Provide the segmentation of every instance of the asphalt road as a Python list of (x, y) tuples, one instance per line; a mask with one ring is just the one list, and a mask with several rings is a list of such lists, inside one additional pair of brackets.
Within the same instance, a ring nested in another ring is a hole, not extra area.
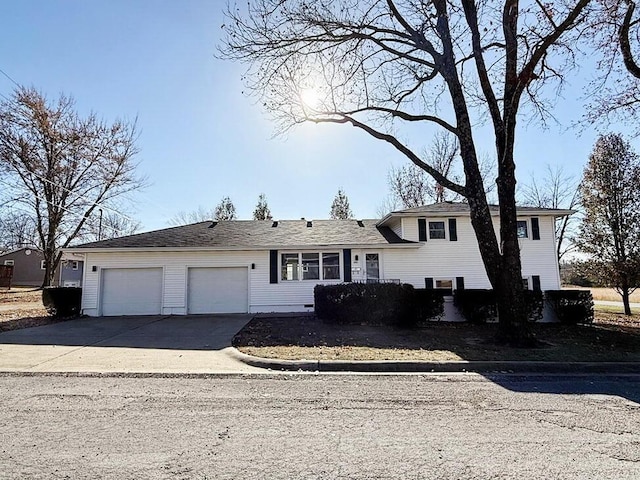
[(640, 376), (538, 377), (455, 375), (414, 375), (394, 376), (285, 374), (269, 376), (225, 376), (202, 378), (143, 378), (0, 375), (0, 478), (227, 479), (344, 479), (640, 479)]

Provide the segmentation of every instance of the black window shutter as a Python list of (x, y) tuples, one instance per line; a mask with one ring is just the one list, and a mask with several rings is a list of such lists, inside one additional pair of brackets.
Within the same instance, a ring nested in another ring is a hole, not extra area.
[(448, 220), (449, 230), (449, 240), (452, 241), (457, 241), (457, 223), (455, 218), (453, 218)]
[(541, 289), (540, 276), (536, 275), (533, 275), (532, 278), (532, 287), (534, 291), (541, 291)]
[(464, 277), (456, 277), (456, 289), (460, 290), (464, 290)]
[(434, 282), (433, 278), (425, 278), (425, 288), (428, 289), (433, 289), (434, 287)]
[(536, 216), (531, 218), (532, 238), (534, 240), (540, 240), (540, 233), (539, 220)]
[(344, 276), (344, 282), (351, 282), (352, 280), (351, 263), (351, 249), (343, 249), (343, 254)]
[(270, 284), (274, 284), (278, 283), (278, 250), (270, 250)]
[(427, 231), (426, 220), (424, 219), (418, 219), (419, 240), (420, 241), (427, 241)]

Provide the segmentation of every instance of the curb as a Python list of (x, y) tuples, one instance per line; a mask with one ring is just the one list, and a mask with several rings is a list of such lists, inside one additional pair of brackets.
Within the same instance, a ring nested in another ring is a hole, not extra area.
[(237, 360), (251, 366), (274, 370), (293, 371), (383, 373), (421, 373), (442, 372), (446, 373), (465, 372), (484, 373), (488, 372), (497, 373), (576, 373), (589, 374), (593, 373), (640, 374), (640, 362), (556, 362), (534, 361), (458, 361), (440, 362), (418, 361), (358, 361), (336, 360), (293, 360), (271, 359), (249, 355), (241, 352), (232, 346), (227, 353)]

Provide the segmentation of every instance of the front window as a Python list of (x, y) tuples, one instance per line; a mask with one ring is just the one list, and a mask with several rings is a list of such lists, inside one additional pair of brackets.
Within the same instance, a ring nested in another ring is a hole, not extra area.
[(9, 266), (14, 266), (14, 260), (5, 260), (4, 263), (4, 265)]
[(529, 289), (529, 282), (528, 278), (522, 278), (522, 283), (524, 291)]
[(319, 269), (319, 253), (302, 253), (302, 276), (303, 280), (315, 280), (319, 279), (320, 270)]
[(528, 238), (528, 228), (526, 220), (520, 220), (518, 221), (517, 222), (517, 237), (520, 238)]
[(281, 276), (282, 280), (297, 280), (299, 279), (298, 275), (299, 255), (296, 253), (283, 253), (282, 257)]
[(303, 253), (281, 253), (281, 279), (285, 281), (308, 280), (340, 280), (340, 257), (338, 253), (301, 252)]
[(79, 266), (78, 262), (76, 261), (72, 261), (71, 264), (73, 270), (78, 270)]
[(340, 278), (339, 253), (322, 253), (323, 273), (323, 279), (328, 280), (339, 280)]
[(41, 270), (45, 270), (46, 269), (46, 265), (45, 260), (41, 260), (41, 262), (40, 266)]
[(442, 221), (437, 221), (435, 222), (429, 222), (429, 239), (445, 239), (445, 223)]
[(452, 290), (453, 288), (453, 281), (451, 280), (435, 280), (435, 288), (440, 289), (447, 289)]

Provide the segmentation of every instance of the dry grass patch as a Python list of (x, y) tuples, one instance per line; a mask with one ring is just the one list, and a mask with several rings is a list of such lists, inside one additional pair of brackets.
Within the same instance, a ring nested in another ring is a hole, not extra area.
[(42, 302), (42, 290), (33, 287), (23, 288), (17, 287), (19, 288), (5, 289), (0, 289), (0, 304), (15, 303), (29, 303)]
[[(622, 302), (621, 296), (612, 288), (590, 287), (567, 286), (563, 286), (563, 290), (564, 289), (590, 290), (592, 294), (594, 300), (609, 301)], [(630, 303), (640, 303), (640, 289), (634, 292), (630, 297)]]
[(50, 316), (42, 303), (42, 290), (31, 288), (13, 288), (10, 290), (0, 290), (0, 328), (0, 332), (44, 325), (56, 322), (60, 320)]
[(640, 361), (640, 323), (637, 316), (630, 320), (615, 314), (601, 314), (593, 325), (577, 326), (568, 326), (557, 324), (533, 324), (534, 333), (543, 346), (532, 349), (516, 349), (495, 344), (496, 324), (474, 325), (463, 323), (433, 322), (417, 329), (328, 324), (311, 316), (289, 317), (256, 317), (234, 337), (233, 345), (244, 353), (261, 357), (297, 360), (411, 360), (434, 361), (466, 360), (543, 361)]

